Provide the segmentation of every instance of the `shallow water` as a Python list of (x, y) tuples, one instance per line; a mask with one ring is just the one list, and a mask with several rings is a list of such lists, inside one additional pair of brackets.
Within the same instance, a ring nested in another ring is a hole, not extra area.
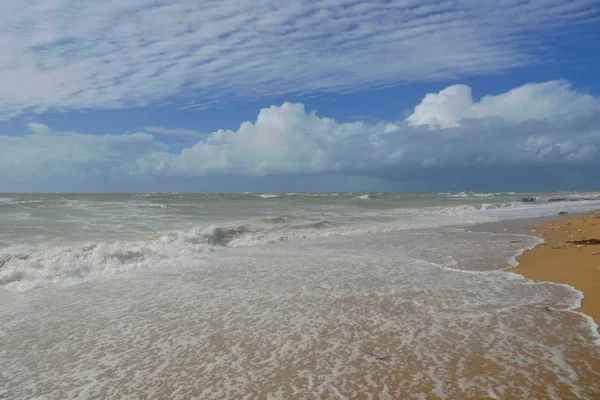
[[(503, 271), (517, 253), (539, 242), (534, 237), (512, 233), (469, 232), (461, 227), (469, 224), (557, 214), (558, 210), (583, 211), (600, 206), (595, 193), (563, 194), (536, 194), (538, 202), (518, 202), (525, 194), (460, 194), (394, 195), (390, 194), (284, 195), (275, 196), (241, 195), (163, 195), (145, 196), (125, 195), (85, 196), (7, 195), (12, 212), (0, 211), (3, 220), (0, 253), (0, 391), (7, 398), (139, 398), (141, 392), (152, 398), (309, 398), (595, 398), (600, 396), (600, 347), (592, 319), (570, 311), (580, 303), (582, 294), (567, 286), (533, 282)], [(18, 213), (29, 213), (31, 218), (18, 226)], [(560, 196), (581, 201), (546, 201)]]

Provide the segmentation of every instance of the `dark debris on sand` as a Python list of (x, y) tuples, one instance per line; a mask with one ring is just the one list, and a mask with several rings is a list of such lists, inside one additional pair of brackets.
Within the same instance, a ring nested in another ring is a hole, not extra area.
[(567, 243), (579, 245), (600, 245), (600, 239), (594, 238), (592, 239), (587, 239), (571, 241), (567, 241)]

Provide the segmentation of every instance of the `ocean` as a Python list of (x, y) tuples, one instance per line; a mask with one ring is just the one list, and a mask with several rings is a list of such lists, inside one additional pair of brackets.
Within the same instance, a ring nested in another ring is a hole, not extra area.
[[(516, 221), (600, 209), (600, 192), (512, 193), (430, 193), (48, 194), (0, 194), (0, 399), (297, 399), (330, 399), (600, 398), (599, 371), (585, 360), (600, 357), (600, 342), (593, 319), (574, 311), (582, 301), (582, 294), (569, 286), (529, 280), (503, 270), (515, 264), (515, 256), (541, 242), (522, 230), (499, 230), (493, 223), (509, 226)], [(581, 384), (583, 374), (591, 375), (590, 384)]]

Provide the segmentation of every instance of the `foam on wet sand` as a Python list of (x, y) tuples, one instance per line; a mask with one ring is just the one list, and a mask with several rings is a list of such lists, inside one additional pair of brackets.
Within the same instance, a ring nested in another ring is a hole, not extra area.
[(577, 310), (594, 318), (596, 324), (600, 324), (600, 244), (590, 244), (589, 240), (600, 239), (600, 212), (589, 215), (583, 215), (565, 219), (554, 220), (538, 226), (529, 228), (529, 232), (543, 238), (544, 243), (525, 253), (518, 258), (519, 266), (509, 271), (515, 272), (532, 279), (567, 284), (583, 292), (585, 297), (581, 306)]
[[(524, 195), (505, 194), (507, 202), (477, 205), (474, 193), (448, 200), (444, 194), (412, 195), (374, 194), (365, 200), (342, 194), (324, 198), (300, 195), (274, 197), (244, 196), (157, 195), (155, 200), (168, 207), (147, 207), (148, 197), (138, 200), (127, 197), (42, 199), (42, 203), (19, 203), (16, 196), (5, 205), (4, 247), (0, 248), (0, 389), (0, 399), (58, 398), (63, 399), (115, 398), (236, 399), (372, 398), (377, 399), (516, 399), (529, 398), (600, 399), (599, 335), (591, 317), (571, 311), (580, 306), (583, 295), (571, 286), (527, 279), (520, 275), (503, 271), (523, 249), (532, 248), (542, 241), (529, 233), (468, 231), (458, 226), (475, 222), (499, 220), (597, 208), (597, 200), (532, 204), (517, 201)], [(31, 212), (33, 220), (16, 221), (12, 216), (21, 211)], [(425, 196), (431, 207), (416, 207)], [(48, 236), (46, 230), (65, 234)], [(409, 206), (398, 206), (409, 198)]]

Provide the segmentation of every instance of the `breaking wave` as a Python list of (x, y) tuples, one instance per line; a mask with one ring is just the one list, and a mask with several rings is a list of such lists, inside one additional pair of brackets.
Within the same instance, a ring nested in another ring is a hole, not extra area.
[(507, 195), (514, 195), (516, 192), (445, 192), (441, 193), (449, 197), (454, 198), (460, 198), (481, 197), (493, 197)]
[[(142, 268), (192, 264), (194, 260), (204, 258), (207, 252), (219, 251), (229, 247), (245, 247), (294, 240), (334, 236), (368, 235), (384, 232), (463, 225), (509, 219), (554, 215), (560, 212), (584, 211), (600, 207), (600, 193), (585, 193), (538, 197), (531, 201), (519, 200), (500, 202), (422, 207), (405, 207), (397, 205), (384, 194), (363, 194), (345, 200), (340, 204), (324, 203), (313, 209), (291, 206), (278, 215), (254, 215), (247, 219), (213, 224), (200, 222), (193, 228), (182, 228), (187, 225), (165, 225), (154, 235), (137, 231), (125, 240), (122, 236), (99, 236), (86, 243), (75, 243), (70, 239), (32, 244), (25, 236), (21, 242), (4, 240), (5, 247), (0, 247), (0, 287), (20, 291), (48, 285), (77, 283), (99, 277)], [(87, 215), (96, 215), (97, 204), (86, 200), (59, 200), (63, 206), (86, 209)], [(125, 224), (139, 223), (148, 224), (147, 220), (139, 220), (151, 215), (149, 211), (130, 220), (115, 219), (113, 232), (119, 232)], [(4, 196), (0, 204), (11, 204), (18, 200)], [(160, 211), (165, 206), (161, 204), (143, 203)], [(360, 204), (375, 199), (368, 210)], [(31, 232), (38, 232), (39, 226), (30, 226)], [(261, 194), (267, 198), (278, 196), (274, 194)], [(356, 206), (348, 205), (347, 200), (355, 202)], [(125, 208), (128, 202), (120, 202)], [(9, 212), (13, 216), (19, 213)]]
[(22, 246), (11, 246), (0, 251), (0, 286), (20, 291), (58, 283), (75, 283), (134, 269), (151, 267), (166, 262), (187, 262), (202, 257), (203, 253), (228, 246), (232, 241), (249, 231), (244, 225), (227, 227), (211, 226), (204, 229), (196, 228), (192, 230), (172, 233), (161, 236), (137, 240), (124, 240), (83, 244), (74, 246), (60, 245), (30, 247)]
[(547, 203), (560, 202), (566, 202), (589, 201), (593, 201), (600, 200), (600, 194), (593, 193), (586, 195), (574, 194), (562, 196), (544, 196), (524, 197), (520, 202), (531, 203), (542, 203), (549, 202)]

